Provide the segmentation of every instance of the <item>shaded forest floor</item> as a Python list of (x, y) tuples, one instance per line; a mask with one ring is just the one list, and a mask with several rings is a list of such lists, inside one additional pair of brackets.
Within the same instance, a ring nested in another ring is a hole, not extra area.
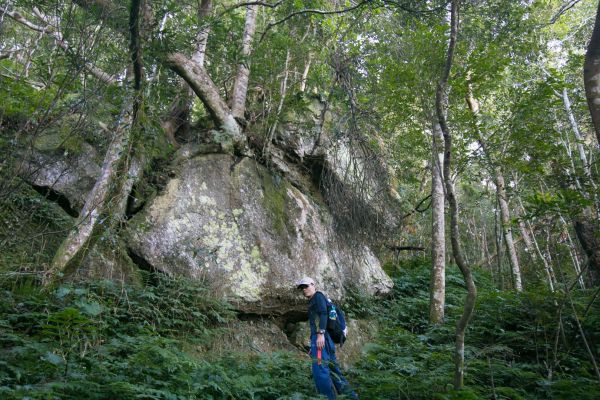
[[(214, 298), (210, 291), (196, 283), (181, 279), (161, 279), (145, 287), (122, 287), (109, 282), (97, 282), (82, 286), (61, 286), (46, 294), (27, 282), (4, 278), (1, 283), (0, 330), (0, 399), (314, 399), (309, 361), (298, 352), (213, 354), (209, 350), (225, 331), (235, 325), (235, 314), (226, 303)], [(464, 293), (462, 281), (453, 267), (447, 278), (447, 323), (439, 327), (428, 326), (428, 265), (422, 260), (406, 265), (388, 266), (395, 280), (394, 294), (384, 301), (370, 302), (355, 292), (344, 306), (350, 317), (371, 319), (378, 325), (378, 334), (374, 343), (365, 344), (362, 359), (347, 371), (348, 377), (362, 399), (600, 399), (600, 388), (574, 318), (575, 309), (594, 354), (600, 351), (600, 303), (594, 300), (594, 291), (573, 291), (573, 308), (564, 293), (552, 294), (539, 289), (521, 294), (497, 291), (483, 273), (476, 275), (480, 293), (475, 316), (466, 335), (466, 389), (460, 392), (452, 391), (454, 327)]]

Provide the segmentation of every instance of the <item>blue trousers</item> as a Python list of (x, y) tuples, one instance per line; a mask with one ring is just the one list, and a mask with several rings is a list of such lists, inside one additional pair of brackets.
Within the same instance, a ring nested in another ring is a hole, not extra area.
[(332, 340), (326, 332), (325, 337), (325, 345), (321, 353), (321, 359), (320, 364), (317, 356), (316, 335), (311, 335), (311, 350), (310, 354), (312, 359), (312, 369), (313, 377), (316, 387), (318, 393), (327, 396), (328, 400), (334, 400), (336, 397), (336, 392), (340, 394), (346, 394), (355, 399), (358, 399), (356, 392), (352, 391), (347, 380), (343, 376), (338, 365), (335, 353), (335, 346)]

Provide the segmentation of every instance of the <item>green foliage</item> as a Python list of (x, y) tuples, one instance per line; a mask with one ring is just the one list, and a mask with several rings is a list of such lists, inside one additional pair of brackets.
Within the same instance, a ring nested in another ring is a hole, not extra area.
[[(462, 311), (461, 304), (466, 291), (456, 268), (448, 268), (447, 283), (446, 323), (432, 327), (428, 322), (428, 305), (429, 263), (424, 259), (395, 265), (394, 292), (390, 298), (375, 306), (374, 312), (380, 327), (377, 341), (364, 347), (365, 356), (352, 368), (351, 381), (356, 382), (362, 399), (478, 399), (485, 398), (508, 399), (566, 399), (570, 390), (579, 394), (577, 398), (592, 399), (597, 397), (600, 386), (594, 375), (572, 315), (568, 310), (567, 296), (541, 290), (522, 293), (497, 291), (485, 272), (475, 271), (479, 294), (475, 314), (467, 332), (465, 355), (466, 371), (465, 380), (466, 390), (452, 391), (455, 322)], [(580, 320), (593, 296), (593, 293), (576, 291), (574, 301)], [(588, 340), (597, 341), (597, 317), (584, 318)], [(559, 343), (555, 344), (558, 325), (556, 309), (562, 305), (562, 330)], [(598, 305), (593, 305), (587, 315), (597, 315)]]
[[(303, 399), (314, 398), (309, 358), (297, 352), (211, 354), (210, 349), (234, 319), (229, 307), (198, 282), (158, 277), (154, 286), (130, 287), (103, 281), (81, 286), (65, 285), (47, 294), (25, 284), (5, 284), (1, 293), (0, 316), (0, 394), (5, 398), (109, 399)], [(565, 295), (541, 291), (520, 293), (496, 291), (484, 272), (475, 273), (479, 289), (478, 305), (466, 339), (466, 390), (452, 391), (455, 320), (460, 315), (464, 289), (459, 273), (453, 268), (448, 269), (446, 323), (437, 327), (427, 323), (429, 270), (427, 260), (422, 259), (387, 267), (394, 272), (395, 289), (388, 299), (373, 302), (357, 291), (344, 305), (347, 315), (369, 319), (378, 326), (376, 341), (363, 344), (363, 356), (348, 372), (348, 378), (362, 399), (567, 399), (571, 398), (594, 399), (600, 394), (600, 386), (594, 375)], [(600, 304), (591, 303), (593, 292), (574, 292), (573, 304), (591, 343), (600, 343), (599, 324)], [(557, 343), (557, 306), (562, 309), (562, 331)]]
[[(0, 96), (4, 99), (0, 107), (0, 117), (12, 120), (16, 120), (25, 118), (33, 113), (40, 107), (47, 107), (50, 101), (50, 97), (44, 91), (40, 91), (29, 85), (24, 84), (14, 79), (8, 78), (4, 76), (0, 76)], [(14, 65), (8, 60), (1, 60), (0, 67), (5, 68), (10, 68)]]
[[(0, 273), (25, 274), (39, 270), (52, 259), (55, 250), (71, 225), (72, 221), (56, 204), (46, 200), (32, 189), (17, 181), (11, 180), (0, 171), (0, 187), (6, 190), (5, 195), (0, 196), (0, 241), (2, 248), (0, 252)], [(4, 278), (0, 277), (0, 281)]]
[[(5, 399), (35, 398), (42, 399), (232, 399), (307, 399), (311, 397), (310, 362), (305, 356), (287, 352), (268, 354), (230, 354), (216, 358), (208, 351), (211, 342), (218, 340), (224, 328), (234, 316), (228, 305), (215, 297), (207, 288), (196, 282), (182, 279), (158, 278), (157, 285), (138, 288), (116, 285), (110, 282), (97, 282), (82, 286), (62, 286), (47, 294), (35, 288), (13, 285), (12, 290), (2, 289), (0, 311), (0, 395)], [(184, 349), (195, 347), (193, 355)]]

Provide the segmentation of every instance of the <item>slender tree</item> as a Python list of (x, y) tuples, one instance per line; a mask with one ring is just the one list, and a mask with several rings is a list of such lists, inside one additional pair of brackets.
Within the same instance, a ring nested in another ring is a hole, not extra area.
[(248, 81), (250, 73), (250, 58), (252, 47), (252, 43), (256, 29), (257, 5), (248, 5), (246, 11), (245, 25), (242, 39), (242, 43), (237, 73), (233, 88), (231, 109), (233, 116), (239, 120), (244, 120), (244, 113), (248, 88)]
[(435, 121), (433, 125), (432, 136), (432, 161), (431, 166), (432, 182), (432, 186), (431, 190), (432, 194), (431, 206), (432, 210), (432, 242), (431, 246), (432, 256), (432, 271), (430, 287), (430, 298), (429, 321), (434, 324), (441, 324), (444, 320), (445, 294), (445, 262), (446, 256), (445, 233), (445, 213), (443, 165), (443, 146), (442, 148), (443, 136), (439, 122)]
[(516, 290), (520, 292), (523, 288), (520, 265), (512, 232), (510, 212), (509, 207), (504, 176), (500, 167), (494, 164), (491, 156), (487, 147), (487, 142), (484, 135), (479, 126), (479, 103), (474, 96), (469, 74), (467, 74), (467, 103), (475, 121), (479, 143), (491, 169), (496, 189), (496, 193), (500, 209), (500, 219), (504, 241), (509, 258)]
[(457, 324), (455, 339), (455, 363), (454, 386), (457, 390), (462, 389), (464, 385), (464, 350), (466, 329), (473, 314), (477, 291), (470, 269), (463, 256), (460, 244), (459, 226), (458, 205), (451, 176), (452, 136), (446, 121), (446, 117), (448, 98), (448, 83), (456, 45), (459, 24), (458, 5), (459, 0), (451, 0), (451, 29), (446, 61), (444, 69), (436, 90), (436, 110), (440, 127), (444, 137), (444, 175), (446, 194), (450, 212), (451, 240), (454, 258), (464, 278), (467, 288), (467, 292), (463, 312)]

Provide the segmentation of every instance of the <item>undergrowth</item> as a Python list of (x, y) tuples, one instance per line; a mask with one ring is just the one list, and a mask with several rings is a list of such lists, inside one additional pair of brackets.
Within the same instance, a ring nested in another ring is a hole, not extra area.
[[(35, 286), (8, 280), (1, 282), (0, 326), (0, 399), (305, 399), (316, 398), (310, 374), (310, 361), (300, 352), (257, 353), (249, 348), (247, 352), (211, 353), (211, 346), (226, 337), (225, 330), (236, 329), (236, 315), (229, 305), (199, 282), (161, 277), (150, 287), (129, 287), (103, 281), (80, 286), (62, 286), (45, 293)], [(457, 270), (448, 270), (446, 322), (438, 327), (428, 325), (428, 263), (422, 260), (395, 268), (393, 293), (385, 300), (372, 301), (356, 291), (344, 305), (349, 317), (370, 319), (378, 334), (373, 343), (363, 343), (362, 358), (348, 370), (347, 377), (362, 399), (600, 399), (600, 388), (577, 326), (576, 314), (595, 357), (600, 351), (600, 307), (594, 300), (594, 291), (573, 291), (573, 309), (566, 293), (532, 292), (518, 293), (495, 290), (484, 272), (475, 274), (479, 290), (478, 303), (466, 337), (466, 357), (465, 390), (452, 390), (455, 323), (461, 312), (465, 289)]]
[[(446, 322), (440, 326), (428, 325), (429, 279), (429, 267), (425, 259), (397, 267), (395, 271), (393, 295), (374, 309), (381, 330), (376, 342), (365, 346), (365, 357), (353, 368), (351, 377), (357, 384), (365, 399), (600, 399), (600, 385), (593, 371), (589, 355), (585, 350), (568, 297), (564, 292), (553, 293), (541, 291), (520, 293), (496, 290), (485, 273), (474, 272), (479, 294), (474, 316), (467, 331), (465, 349), (465, 390), (452, 391), (454, 368), (454, 335), (456, 322), (462, 311), (462, 303), (466, 292), (462, 278), (456, 269), (447, 270), (446, 305)], [(573, 293), (574, 306), (595, 356), (600, 355), (600, 306), (594, 300), (594, 291), (578, 291)]]
[[(143, 288), (125, 287), (108, 282), (99, 282), (83, 286), (62, 286), (48, 294), (28, 285), (3, 288), (0, 312), (0, 399), (249, 399), (306, 398), (313, 392), (305, 383), (310, 379), (307, 361), (293, 353), (255, 354), (230, 354), (225, 357), (212, 358), (209, 351), (211, 343), (219, 338), (224, 328), (236, 316), (228, 304), (216, 298), (210, 290), (193, 281), (161, 278), (157, 285)], [(194, 355), (184, 349), (195, 348)]]

